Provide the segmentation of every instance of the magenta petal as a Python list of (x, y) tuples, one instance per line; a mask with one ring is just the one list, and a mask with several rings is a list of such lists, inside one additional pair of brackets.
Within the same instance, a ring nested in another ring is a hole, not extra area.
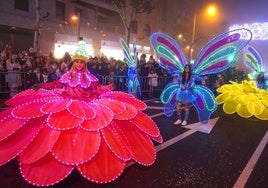
[(11, 114), (11, 112), (13, 108), (9, 108), (5, 110), (0, 112), (0, 120), (6, 117)]
[(65, 110), (49, 115), (47, 122), (50, 127), (58, 130), (62, 130), (71, 129), (80, 125), (83, 120), (81, 118), (74, 116), (67, 111), (68, 110)]
[(83, 109), (83, 105), (86, 105), (86, 103), (82, 101), (74, 100), (72, 100), (72, 102), (70, 106), (68, 108), (69, 113), (80, 118), (84, 118), (85, 116), (85, 111)]
[(69, 100), (66, 99), (66, 100), (59, 99), (59, 100), (52, 101), (44, 104), (41, 108), (41, 111), (44, 113), (53, 113), (61, 111), (67, 108), (67, 107), (70, 103)]
[(121, 98), (136, 98), (132, 95), (124, 92), (118, 91), (113, 91), (109, 92), (106, 92), (101, 95), (101, 97), (114, 98), (118, 98), (116, 97)]
[(160, 132), (155, 122), (147, 115), (142, 112), (138, 112), (138, 114), (134, 119), (130, 120), (141, 130), (152, 137), (158, 137), (160, 134)]
[(27, 164), (20, 163), (21, 174), (22, 174), (25, 180), (34, 185), (39, 186), (46, 186), (53, 185), (59, 182), (68, 176), (72, 171), (74, 167), (70, 165), (68, 165), (61, 163), (54, 158), (50, 153), (43, 158), (35, 163)]
[(99, 151), (97, 155), (90, 161), (84, 164), (78, 166), (78, 169), (81, 174), (86, 178), (96, 183), (107, 183), (113, 181), (121, 175), (125, 167), (125, 162), (116, 157), (110, 150), (107, 146), (103, 140)]
[(6, 105), (11, 106), (19, 105), (22, 104), (31, 102), (34, 100), (39, 100), (46, 101), (52, 99), (60, 98), (61, 97), (55, 94), (55, 93), (50, 91), (50, 90), (41, 89), (37, 90), (38, 91), (32, 89), (28, 89), (28, 90), (23, 91), (19, 93), (12, 98), (6, 101)]
[(81, 125), (82, 128), (86, 130), (92, 131), (96, 131), (101, 129), (109, 125), (113, 119), (114, 118), (114, 114), (111, 109), (105, 106), (99, 104), (93, 103), (91, 103), (92, 107), (95, 111), (96, 115), (95, 118), (87, 120), (84, 120)]
[(31, 102), (20, 105), (16, 107), (12, 110), (12, 115), (17, 118), (24, 119), (29, 119), (39, 117), (44, 115), (45, 114), (40, 111), (41, 106), (45, 103), (41, 102)]
[(0, 120), (1, 127), (0, 132), (0, 141), (8, 137), (24, 125), (28, 120), (22, 119), (17, 119), (13, 117), (10, 115), (9, 115), (4, 118)]
[[(102, 129), (102, 134), (105, 141), (110, 150), (119, 158), (124, 161), (130, 160), (130, 154), (125, 146), (117, 132), (112, 126), (109, 126)], [(110, 124), (114, 124), (113, 122)]]
[(40, 131), (34, 140), (29, 145), (19, 156), (19, 161), (22, 163), (32, 163), (42, 158), (43, 157), (50, 151), (57, 141), (59, 137), (60, 133), (60, 131), (54, 130), (45, 125)]
[(99, 132), (89, 131), (85, 131), (81, 129), (76, 129), (74, 130), (62, 131), (58, 140), (58, 141), (52, 149), (52, 152), (56, 159), (66, 164), (81, 164), (85, 162), (90, 160), (91, 158), (95, 156), (99, 149), (100, 145), (100, 134)]
[(126, 109), (125, 105), (122, 103), (116, 100), (108, 99), (102, 99), (100, 100), (96, 100), (97, 103), (100, 104), (104, 105), (108, 107), (112, 110), (114, 114), (118, 114), (123, 113)]
[(112, 91), (114, 92), (107, 92), (101, 95), (102, 98), (111, 98), (117, 100), (121, 102), (124, 102), (130, 104), (136, 108), (138, 109), (136, 110), (145, 110), (147, 106), (144, 102), (134, 97), (134, 96), (127, 93), (116, 91)]
[(85, 118), (90, 119), (95, 117), (96, 115), (95, 111), (86, 103), (84, 101), (78, 100), (73, 100), (71, 104), (68, 108), (68, 110), (71, 114), (80, 118)]
[(126, 109), (125, 111), (121, 113), (115, 114), (115, 117), (113, 118), (120, 120), (128, 120), (132, 119), (136, 116), (138, 112), (136, 108), (133, 106), (127, 103), (122, 103), (124, 104)]
[(147, 135), (143, 133), (133, 124), (129, 122), (120, 121), (116, 121), (117, 127), (118, 125), (117, 131), (124, 142), (126, 147), (127, 147), (131, 154), (133, 159), (138, 162), (138, 163), (146, 166), (150, 165), (155, 162), (156, 156), (156, 151), (153, 144), (151, 140)]
[(15, 157), (25, 149), (33, 140), (37, 134), (41, 127), (44, 120), (44, 118), (39, 118), (37, 119), (33, 119), (26, 123), (22, 128), (18, 130), (13, 134), (0, 142), (0, 165), (4, 164), (9, 161)]

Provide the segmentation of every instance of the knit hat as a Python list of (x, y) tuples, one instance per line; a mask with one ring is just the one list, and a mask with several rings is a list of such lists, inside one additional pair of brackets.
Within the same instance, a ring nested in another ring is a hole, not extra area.
[(85, 49), (86, 49), (86, 42), (83, 40), (79, 40), (77, 44), (77, 48), (75, 52), (72, 57), (72, 60), (76, 60), (79, 59), (85, 61), (87, 61), (89, 57), (88, 56)]

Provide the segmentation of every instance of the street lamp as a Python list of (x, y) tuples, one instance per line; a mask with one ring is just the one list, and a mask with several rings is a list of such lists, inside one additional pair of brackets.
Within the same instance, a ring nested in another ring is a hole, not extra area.
[(77, 39), (79, 42), (80, 38), (80, 12), (78, 11), (76, 15), (72, 15), (71, 17), (72, 21), (77, 22)]
[[(192, 46), (193, 48), (193, 46), (196, 42), (196, 41), (200, 39), (201, 38), (197, 38), (196, 40), (196, 31), (197, 19), (197, 15), (196, 6), (194, 9), (193, 24), (192, 33), (192, 37), (189, 53), (190, 61), (192, 60), (193, 52)], [(215, 5), (209, 5), (208, 7), (207, 5), (205, 17), (214, 17), (216, 14), (217, 10)]]

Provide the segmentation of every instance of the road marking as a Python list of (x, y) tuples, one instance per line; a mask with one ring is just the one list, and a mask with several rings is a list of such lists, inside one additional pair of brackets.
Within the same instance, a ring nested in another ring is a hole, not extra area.
[(255, 166), (255, 165), (260, 157), (261, 153), (262, 153), (264, 148), (268, 141), (268, 131), (267, 131), (260, 143), (256, 149), (252, 156), (248, 162), (246, 166), (240, 175), (233, 187), (234, 188), (238, 188), (245, 187), (246, 182), (248, 181), (249, 177), (251, 174)]
[(152, 109), (163, 110), (165, 108), (163, 107), (151, 106), (147, 106), (147, 109)]
[[(201, 122), (193, 123), (183, 127), (185, 128), (189, 128), (189, 130), (167, 141), (163, 143), (156, 146), (156, 152), (158, 152), (164, 149), (181, 140), (185, 138), (198, 131), (200, 132), (207, 133), (209, 134), (211, 130), (214, 126), (219, 118), (219, 117), (211, 119), (210, 119), (208, 123), (206, 124), (202, 124)], [(126, 166), (128, 167), (136, 163), (135, 161), (129, 161)], [(208, 131), (203, 131), (206, 130)], [(205, 128), (206, 127), (208, 128)]]
[(211, 130), (214, 126), (219, 118), (218, 117), (210, 120), (209, 121), (207, 124), (204, 124), (200, 123), (200, 122), (188, 125), (188, 127), (184, 126), (186, 128), (190, 128), (189, 130), (167, 141), (155, 147), (157, 152), (162, 150), (175, 143), (185, 138), (198, 131), (200, 132), (207, 133), (209, 134)]

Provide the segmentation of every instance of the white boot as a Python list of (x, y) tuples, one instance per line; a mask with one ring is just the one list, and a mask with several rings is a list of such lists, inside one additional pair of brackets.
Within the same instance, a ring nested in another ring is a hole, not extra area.
[(179, 119), (173, 123), (176, 125), (179, 125), (181, 122), (181, 120)]
[(184, 120), (182, 123), (182, 126), (187, 125), (187, 121)]

